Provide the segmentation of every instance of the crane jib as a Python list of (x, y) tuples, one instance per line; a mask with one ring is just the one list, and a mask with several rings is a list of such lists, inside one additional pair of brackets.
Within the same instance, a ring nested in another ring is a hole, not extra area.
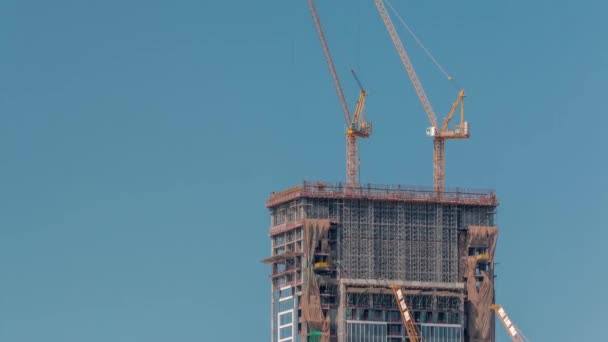
[(351, 123), (351, 117), (350, 113), (344, 94), (332, 57), (327, 42), (325, 35), (323, 31), (319, 17), (313, 0), (308, 0), (309, 7), (315, 26), (319, 39), (321, 43), (323, 52), (331, 74), (339, 101), (344, 115), (345, 120), (347, 125)]

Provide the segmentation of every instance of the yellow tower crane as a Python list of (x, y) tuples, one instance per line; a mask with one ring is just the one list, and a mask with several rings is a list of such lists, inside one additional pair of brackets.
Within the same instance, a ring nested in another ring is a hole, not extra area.
[(395, 300), (396, 301), (400, 311), (403, 323), (406, 329), (407, 334), (410, 342), (418, 342), (422, 340), (410, 311), (407, 305), (406, 299), (404, 295), (400, 286), (392, 283), (391, 287)]
[(497, 304), (492, 304), (491, 307), (496, 313), (501, 322), (507, 331), (513, 342), (524, 342), (528, 341), (527, 339), (509, 318), (506, 312), (502, 306)]
[[(438, 126), (436, 116), (419, 79), (400, 38), (394, 26), (387, 10), (384, 4), (384, 0), (374, 0), (377, 8), (406, 70), (417, 94), (422, 104), (431, 125), (426, 131), (428, 136), (432, 137), (434, 142), (433, 157), (434, 185), (435, 192), (443, 192), (445, 185), (445, 157), (444, 153), (445, 147), (445, 140), (450, 139), (465, 139), (469, 138), (469, 125), (464, 119), (464, 90), (459, 91), (457, 98), (441, 127)], [(452, 130), (448, 129), (448, 125), (459, 105), (460, 105), (460, 122)], [(451, 81), (451, 76), (447, 78)]]
[(356, 186), (359, 178), (358, 147), (357, 138), (368, 138), (371, 134), (372, 127), (370, 123), (366, 121), (364, 115), (366, 92), (353, 70), (355, 78), (361, 89), (358, 100), (355, 112), (352, 118), (341, 85), (329, 48), (315, 5), (313, 0), (308, 0), (308, 4), (322, 48), (336, 91), (344, 116), (347, 125), (346, 140), (347, 151), (346, 152), (346, 180), (347, 186)]

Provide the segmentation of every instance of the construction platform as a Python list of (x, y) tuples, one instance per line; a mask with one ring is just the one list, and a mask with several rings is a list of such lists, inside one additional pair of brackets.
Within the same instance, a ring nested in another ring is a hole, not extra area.
[(392, 283), (403, 287), (415, 320), (427, 341), (453, 341), (491, 340), (494, 335), (494, 322), (488, 308), (494, 298), (493, 277), (493, 258), (497, 235), (495, 219), (498, 202), (496, 194), (489, 190), (451, 189), (441, 192), (419, 187), (370, 185), (348, 186), (343, 184), (314, 181), (303, 183), (283, 191), (272, 193), (266, 203), (271, 215), (269, 234), (272, 244), (271, 255), (262, 261), (271, 265), (272, 317), (272, 342), (305, 341), (319, 335), (322, 341), (401, 341), (406, 335), (401, 323), (400, 314), (389, 287)]

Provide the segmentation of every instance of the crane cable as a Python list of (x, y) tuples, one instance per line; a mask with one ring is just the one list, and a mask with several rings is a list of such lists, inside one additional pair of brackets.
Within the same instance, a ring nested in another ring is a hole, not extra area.
[(425, 52), (437, 67), (446, 77), (449, 81), (453, 81), (453, 79), (447, 72), (438, 62), (429, 51), (422, 43), (406, 23), (396, 10), (392, 5), (389, 0), (384, 0), (388, 5), (389, 7), (397, 17), (401, 23), (407, 30), (415, 40), (418, 44)]

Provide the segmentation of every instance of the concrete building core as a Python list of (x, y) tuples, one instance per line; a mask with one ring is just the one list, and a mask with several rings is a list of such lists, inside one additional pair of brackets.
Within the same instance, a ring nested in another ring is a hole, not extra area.
[(319, 182), (305, 182), (287, 190), (271, 194), (266, 204), (270, 211), (271, 221), (269, 233), (271, 241), (271, 255), (264, 262), (271, 265), (271, 342), (300, 342), (308, 341), (339, 342), (380, 341), (385, 342), (409, 341), (389, 285), (397, 284), (403, 289), (417, 326), (426, 342), (493, 342), (495, 326), (490, 307), (494, 298), (494, 280), (493, 259), (497, 235), (495, 220), (498, 199), (493, 191), (454, 189), (436, 193), (431, 189), (397, 186), (362, 185), (355, 187)]

